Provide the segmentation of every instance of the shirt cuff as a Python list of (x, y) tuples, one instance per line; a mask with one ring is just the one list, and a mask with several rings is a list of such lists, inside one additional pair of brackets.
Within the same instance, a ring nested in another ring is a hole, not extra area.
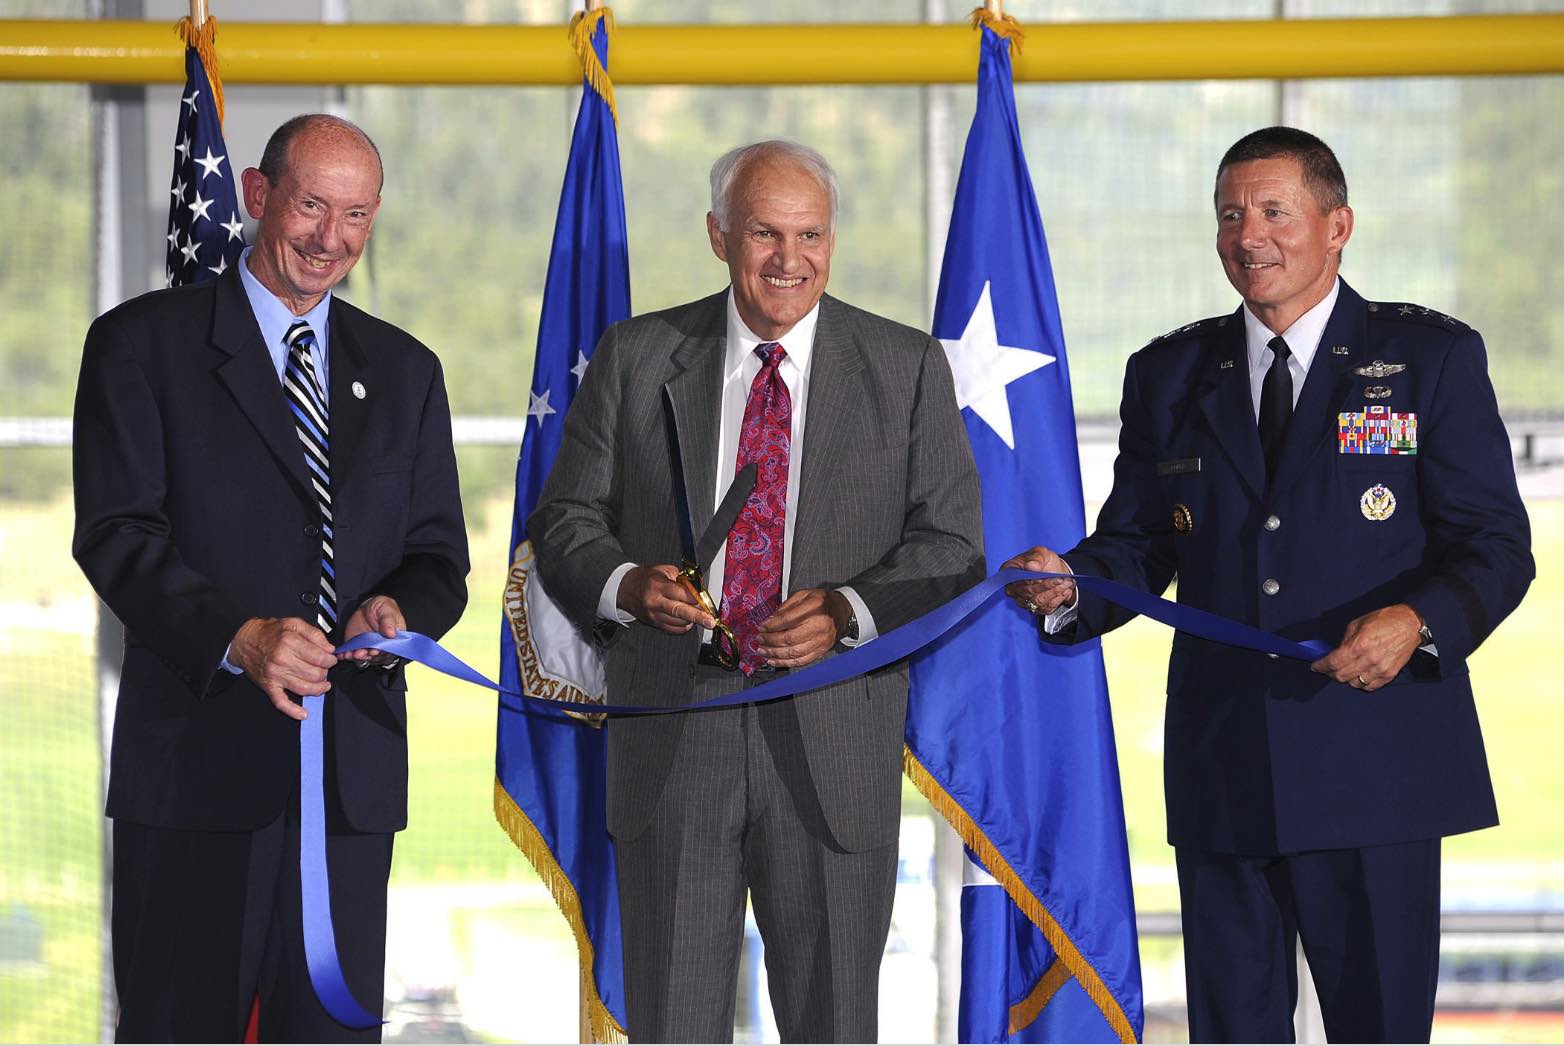
[(232, 648), (231, 642), (226, 649), (222, 660), (220, 664), (221, 669), (233, 675), (243, 675), (243, 670), (230, 662), (229, 658)]
[(845, 586), (837, 589), (849, 602), (858, 624), (858, 639), (853, 639), (843, 636), (840, 641), (845, 646), (850, 648), (864, 644), (879, 636), (872, 614), (866, 604), (853, 588)]
[(1077, 616), (1080, 590), (1076, 585), (1074, 596), (1069, 603), (1058, 607), (1043, 618), (1043, 632), (1048, 635), (1055, 635), (1072, 625), (1075, 621)]
[(619, 566), (610, 574), (600, 596), (597, 610), (599, 619), (616, 622), (627, 627), (635, 621), (634, 615), (617, 608), (617, 594), (624, 577), (636, 564), (628, 562)]

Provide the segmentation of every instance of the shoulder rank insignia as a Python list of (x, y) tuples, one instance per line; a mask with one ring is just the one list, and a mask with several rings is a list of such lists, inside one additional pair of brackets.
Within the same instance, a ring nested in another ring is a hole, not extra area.
[(1363, 412), (1343, 412), (1338, 414), (1338, 445), (1340, 454), (1401, 455), (1416, 455), (1418, 446), (1417, 433), (1417, 416), (1415, 412), (1392, 412), (1382, 405), (1367, 406)]
[(1379, 379), (1406, 371), (1406, 365), (1401, 363), (1386, 363), (1380, 360), (1376, 360), (1371, 364), (1354, 368), (1354, 374)]
[(1396, 510), (1396, 500), (1392, 491), (1383, 484), (1375, 484), (1363, 493), (1360, 499), (1360, 510), (1365, 518), (1375, 522), (1388, 520)]

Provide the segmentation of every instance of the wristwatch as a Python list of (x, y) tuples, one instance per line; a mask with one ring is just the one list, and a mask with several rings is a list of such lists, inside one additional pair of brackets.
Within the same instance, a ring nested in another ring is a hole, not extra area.
[(856, 642), (859, 640), (859, 624), (857, 620), (855, 611), (850, 611), (850, 615), (844, 630), (842, 638)]
[(1434, 644), (1434, 639), (1430, 628), (1425, 622), (1421, 625), (1419, 630), (1420, 646), (1427, 646)]

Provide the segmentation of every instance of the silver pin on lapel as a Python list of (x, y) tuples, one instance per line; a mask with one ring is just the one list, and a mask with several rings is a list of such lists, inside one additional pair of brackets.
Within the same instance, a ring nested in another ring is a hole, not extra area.
[(1220, 370), (1233, 369), (1234, 363), (1232, 359), (1222, 361), (1219, 365)]
[(1350, 350), (1348, 346), (1342, 345), (1336, 345), (1331, 347), (1332, 355), (1345, 356), (1350, 354)]
[(352, 392), (355, 398), (362, 400), (366, 397), (366, 389), (362, 382), (358, 381), (353, 381), (351, 388)]

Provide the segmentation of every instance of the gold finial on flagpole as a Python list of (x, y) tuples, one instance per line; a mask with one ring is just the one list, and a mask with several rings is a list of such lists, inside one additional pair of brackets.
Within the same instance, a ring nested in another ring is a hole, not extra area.
[(1002, 19), (1004, 15), (1003, 8), (1003, 0), (984, 0), (984, 5), (990, 15), (996, 19)]
[(208, 7), (207, 0), (190, 0), (190, 16), (193, 26), (198, 29), (206, 22), (208, 14)]
[(592, 12), (600, 9), (605, 5), (605, 0), (586, 0), (586, 4), (585, 8), (587, 12)]

